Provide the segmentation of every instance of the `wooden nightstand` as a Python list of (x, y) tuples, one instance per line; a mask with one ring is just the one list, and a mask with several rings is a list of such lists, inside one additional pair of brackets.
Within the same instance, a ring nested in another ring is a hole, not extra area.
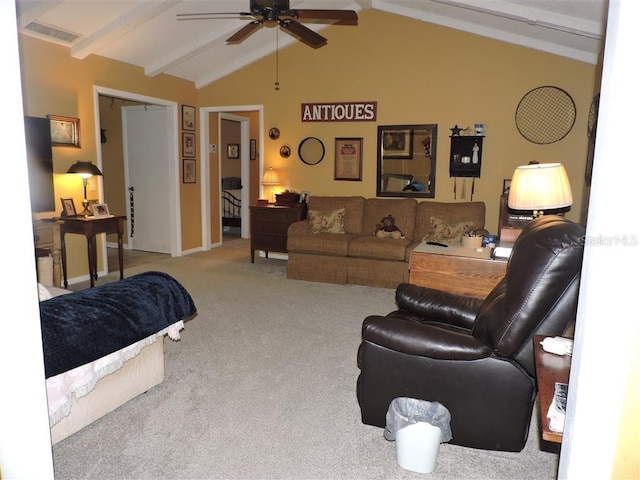
[(306, 216), (306, 211), (303, 205), (299, 204), (294, 206), (250, 206), (251, 263), (254, 263), (255, 255), (255, 250), (263, 250), (267, 259), (269, 251), (287, 253), (287, 229), (291, 224), (304, 219)]

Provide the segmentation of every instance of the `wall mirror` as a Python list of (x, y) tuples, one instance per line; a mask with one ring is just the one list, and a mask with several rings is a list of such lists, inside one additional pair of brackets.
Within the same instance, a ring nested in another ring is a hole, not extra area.
[(315, 137), (307, 137), (300, 142), (298, 149), (298, 154), (301, 161), (309, 165), (316, 165), (324, 158), (325, 152), (325, 147), (321, 140)]
[(400, 125), (378, 126), (377, 188), (377, 196), (384, 197), (412, 197), (435, 198), (436, 151), (437, 143), (437, 124), (423, 124), (421, 125)]

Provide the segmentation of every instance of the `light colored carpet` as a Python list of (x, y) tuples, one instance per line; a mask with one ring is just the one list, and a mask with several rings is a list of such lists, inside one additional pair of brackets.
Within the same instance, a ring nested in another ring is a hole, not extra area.
[[(187, 324), (180, 342), (165, 341), (166, 381), (53, 447), (56, 479), (399, 479), (426, 478), (425, 474), (412, 473), (396, 465), (395, 443), (384, 440), (382, 429), (361, 424), (355, 389), (358, 372), (356, 357), (362, 321), (368, 314), (385, 314), (395, 309), (393, 290), (356, 286), (342, 286), (286, 279), (286, 260), (258, 258), (250, 264), (248, 240), (235, 240), (218, 249), (135, 267), (126, 271), (127, 276), (146, 270), (166, 271), (180, 281), (193, 296), (199, 315)], [(443, 479), (551, 479), (556, 477), (557, 455), (539, 450), (537, 424), (534, 420), (526, 449), (519, 453), (481, 451), (445, 444), (440, 447), (434, 472), (428, 478)], [(112, 274), (97, 284), (115, 279)]]

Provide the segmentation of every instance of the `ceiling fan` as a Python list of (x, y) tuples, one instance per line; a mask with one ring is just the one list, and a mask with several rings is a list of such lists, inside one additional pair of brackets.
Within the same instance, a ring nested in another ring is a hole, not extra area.
[(306, 9), (291, 9), (289, 0), (250, 0), (250, 12), (214, 13), (194, 13), (176, 14), (179, 20), (213, 19), (226, 18), (244, 18), (251, 19), (250, 23), (243, 27), (225, 41), (229, 44), (236, 44), (241, 42), (263, 26), (272, 27), (279, 25), (284, 31), (306, 44), (314, 48), (318, 48), (326, 45), (327, 39), (301, 23), (327, 23), (354, 26), (358, 24), (358, 18), (356, 12), (352, 10)]

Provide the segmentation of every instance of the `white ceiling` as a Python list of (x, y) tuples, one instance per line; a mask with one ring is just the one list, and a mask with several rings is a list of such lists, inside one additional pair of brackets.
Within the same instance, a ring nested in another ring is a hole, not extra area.
[[(276, 47), (275, 37), (268, 28), (263, 28), (238, 45), (226, 45), (225, 40), (245, 24), (247, 20), (229, 19), (178, 21), (176, 15), (180, 13), (209, 12), (240, 12), (249, 10), (249, 0), (16, 0), (19, 30), (26, 34), (69, 47), (72, 57), (82, 59), (93, 54), (140, 66), (149, 77), (164, 73), (193, 81), (200, 88), (274, 51)], [(359, 11), (371, 8), (457, 29), (595, 64), (601, 49), (606, 24), (607, 0), (291, 0), (291, 8), (347, 9)], [(64, 40), (37, 33), (27, 28), (36, 24), (77, 35), (74, 40)], [(279, 36), (280, 48), (296, 41), (286, 33)], [(324, 26), (306, 24), (315, 30)]]

